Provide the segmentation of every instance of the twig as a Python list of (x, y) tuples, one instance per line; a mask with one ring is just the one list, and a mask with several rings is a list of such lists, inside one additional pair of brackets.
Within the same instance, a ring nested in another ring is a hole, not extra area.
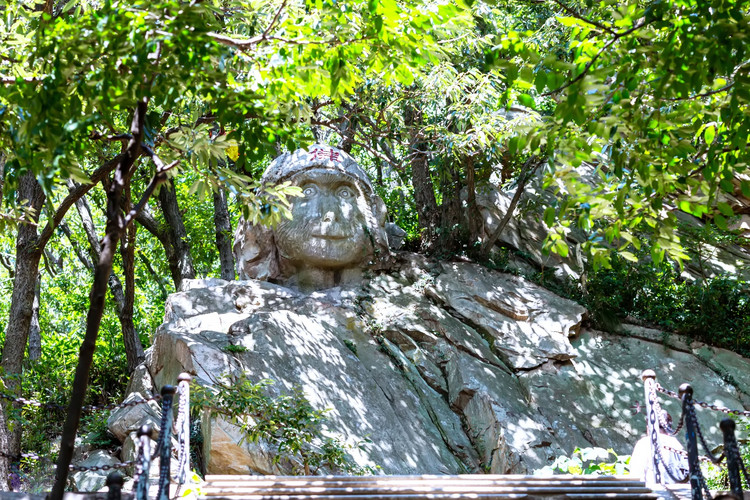
[(559, 0), (551, 0), (558, 5), (566, 12), (577, 19), (593, 26), (597, 27), (597, 28), (614, 36), (617, 36), (617, 33), (611, 28), (596, 21), (591, 20), (586, 18), (581, 15), (576, 11), (570, 7), (566, 5)]
[(593, 58), (589, 61), (580, 74), (557, 89), (546, 92), (540, 95), (546, 97), (557, 93), (579, 81), (583, 79), (596, 61), (604, 52), (607, 49), (616, 42), (621, 37), (616, 36), (603, 46)]
[(265, 39), (270, 32), (273, 27), (279, 19), (281, 13), (286, 6), (287, 0), (283, 0), (280, 6), (276, 12), (271, 22), (261, 35), (261, 39)]
[(165, 165), (162, 160), (158, 157), (150, 147), (142, 144), (141, 149), (144, 153), (152, 159), (157, 168), (156, 172), (142, 194), (140, 199), (125, 217), (123, 227), (127, 227), (136, 217), (146, 204), (148, 200), (159, 185), (167, 181), (167, 172), (179, 164), (179, 160), (174, 161), (168, 165)]

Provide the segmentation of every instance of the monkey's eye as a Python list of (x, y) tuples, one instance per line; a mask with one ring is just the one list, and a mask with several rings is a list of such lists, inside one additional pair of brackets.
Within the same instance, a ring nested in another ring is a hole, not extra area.
[(343, 187), (339, 189), (337, 193), (339, 197), (344, 198), (349, 198), (353, 196), (353, 193), (351, 189), (347, 187)]
[(313, 186), (308, 186), (303, 190), (303, 194), (306, 196), (313, 196), (317, 191), (315, 187)]

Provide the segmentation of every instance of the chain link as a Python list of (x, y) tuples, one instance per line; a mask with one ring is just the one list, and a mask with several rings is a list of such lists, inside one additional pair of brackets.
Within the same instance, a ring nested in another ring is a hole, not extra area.
[[(663, 458), (661, 454), (661, 451), (658, 447), (656, 450), (656, 455), (658, 460), (662, 465), (664, 469), (673, 481), (677, 483), (681, 483), (688, 479), (689, 475), (689, 470), (684, 470), (684, 477), (678, 477), (677, 473), (673, 472), (670, 466)], [(673, 452), (673, 449), (663, 445), (660, 447)], [(687, 455), (687, 453), (684, 454)]]
[[(726, 407), (697, 400), (693, 400), (693, 403), (704, 408), (732, 415), (743, 416), (750, 417), (750, 411), (740, 410), (734, 410)], [(661, 393), (678, 400), (680, 399), (678, 393), (664, 388), (657, 383), (656, 386), (656, 390)]]
[[(82, 412), (110, 411), (115, 409), (132, 407), (143, 404), (160, 401), (162, 397), (159, 393), (146, 399), (136, 400), (124, 403), (103, 405), (87, 405), (82, 407)], [(32, 406), (46, 409), (63, 410), (67, 410), (67, 406), (62, 405), (55, 403), (44, 403), (20, 397), (15, 397), (4, 393), (0, 393), (0, 399), (4, 399), (20, 406)]]
[[(662, 448), (668, 451), (681, 455), (681, 456), (688, 457), (688, 453), (685, 450), (673, 448), (667, 445), (662, 445)], [(705, 456), (699, 455), (698, 459), (706, 463), (714, 463), (709, 457)], [(724, 457), (723, 454), (720, 458), (720, 461), (723, 461)]]
[[(117, 469), (124, 469), (135, 465), (136, 461), (123, 462), (109, 465), (97, 466), (77, 466), (71, 465), (68, 467), (69, 471), (74, 472), (99, 471), (107, 471)], [(43, 461), (51, 463), (53, 461), (45, 457), (42, 457), (34, 453), (23, 453), (16, 455), (12, 455), (6, 452), (0, 451), (0, 456), (4, 457), (12, 461), (18, 461), (24, 458), (39, 461)]]
[(691, 419), (695, 428), (698, 437), (701, 443), (706, 454), (714, 464), (720, 464), (725, 457), (725, 453), (724, 450), (718, 458), (713, 456), (707, 443), (704, 437), (696, 415), (694, 406), (690, 404), (689, 409), (690, 414), (686, 417)]
[(123, 462), (110, 465), (96, 466), (69, 466), (69, 470), (72, 472), (103, 471), (107, 472), (106, 471), (118, 469), (123, 469), (128, 468), (136, 464), (136, 460), (130, 460), (132, 461)]

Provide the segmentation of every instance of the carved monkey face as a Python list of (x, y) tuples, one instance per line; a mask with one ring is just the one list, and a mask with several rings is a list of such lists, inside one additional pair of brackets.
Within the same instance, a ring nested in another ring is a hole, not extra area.
[(355, 180), (351, 177), (342, 173), (320, 168), (315, 168), (296, 173), (290, 180), (302, 189), (304, 197), (292, 199), (292, 220), (284, 220), (275, 228), (275, 239), (280, 256), (296, 266), (334, 270), (358, 266), (372, 256), (372, 246), (367, 231), (367, 218), (365, 214), (370, 210), (367, 199)]

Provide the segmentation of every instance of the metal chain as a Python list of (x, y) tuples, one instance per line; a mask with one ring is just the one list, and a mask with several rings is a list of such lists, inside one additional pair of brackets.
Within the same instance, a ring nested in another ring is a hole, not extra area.
[(711, 453), (710, 448), (707, 443), (703, 435), (696, 415), (694, 406), (690, 405), (689, 410), (689, 415), (686, 416), (691, 419), (695, 427), (696, 433), (703, 447), (706, 454), (711, 460), (715, 464), (719, 464), (723, 460), (725, 456), (725, 451), (717, 458)]
[[(704, 402), (703, 401), (693, 400), (693, 403), (704, 408), (721, 412), (726, 414), (750, 417), (750, 411), (740, 410), (734, 410), (726, 407)], [(664, 388), (657, 383), (656, 388), (657, 391), (668, 396), (676, 399), (680, 399), (678, 393)]]
[[(124, 403), (103, 405), (87, 405), (82, 407), (82, 412), (110, 411), (115, 409), (131, 407), (152, 402), (160, 401), (162, 397), (159, 393), (146, 399), (136, 400)], [(22, 406), (32, 406), (46, 409), (63, 410), (67, 410), (67, 406), (54, 403), (44, 403), (20, 397), (16, 397), (4, 393), (0, 393), (0, 398)]]
[(136, 464), (136, 460), (130, 460), (132, 461), (118, 463), (110, 465), (96, 466), (69, 466), (69, 470), (72, 472), (103, 471), (106, 471), (118, 469), (123, 469), (128, 468)]
[[(684, 450), (673, 448), (667, 445), (662, 445), (662, 448), (682, 456), (687, 457), (688, 453)], [(698, 459), (704, 462), (709, 463), (714, 463), (709, 457), (705, 456), (699, 456)], [(719, 457), (721, 462), (725, 458), (723, 454)]]
[(658, 421), (657, 414), (658, 402), (655, 389), (656, 383), (652, 378), (644, 380), (644, 384), (647, 406), (647, 432), (650, 438), (652, 457), (651, 458), (655, 482), (658, 484), (662, 484), (661, 472), (659, 466), (659, 450), (658, 427)]
[[(657, 448), (656, 451), (657, 460), (661, 463), (664, 469), (673, 481), (677, 483), (681, 483), (688, 479), (689, 475), (689, 470), (684, 471), (684, 477), (679, 477), (672, 471), (670, 466), (666, 462), (663, 458), (661, 454), (661, 450)], [(669, 450), (674, 450), (666, 446), (662, 445), (662, 448)], [(687, 453), (684, 454), (687, 455)]]
[[(74, 472), (99, 471), (107, 471), (117, 469), (123, 469), (134, 465), (137, 461), (129, 461), (127, 462), (122, 462), (110, 465), (96, 466), (77, 466), (71, 465), (68, 467), (69, 471)], [(39, 461), (53, 462), (46, 457), (42, 457), (34, 453), (23, 453), (16, 455), (12, 455), (6, 452), (0, 451), (0, 456), (1, 456), (13, 461), (18, 461), (23, 458)]]

